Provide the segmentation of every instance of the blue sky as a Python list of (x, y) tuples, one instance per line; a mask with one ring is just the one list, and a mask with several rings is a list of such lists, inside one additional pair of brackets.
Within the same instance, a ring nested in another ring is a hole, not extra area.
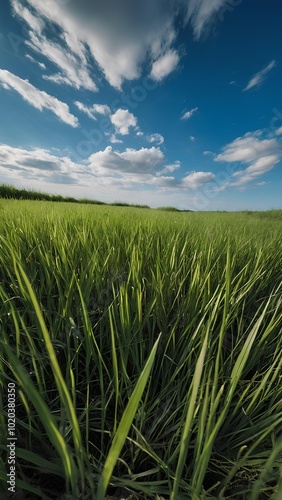
[(282, 5), (276, 0), (138, 0), (96, 0), (8, 0), (0, 7), (0, 182), (33, 189), (77, 197), (86, 197), (110, 202), (121, 201), (159, 206), (172, 205), (182, 209), (205, 210), (228, 210), (281, 208), (282, 176), (281, 168), (282, 148), (282, 94), (281, 90), (282, 34), (281, 29)]

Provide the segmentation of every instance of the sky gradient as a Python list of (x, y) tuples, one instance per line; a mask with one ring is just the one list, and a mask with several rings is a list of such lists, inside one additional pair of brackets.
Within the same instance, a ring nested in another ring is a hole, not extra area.
[(282, 56), (282, 4), (274, 0), (123, 0), (6, 0), (0, 7), (0, 182), (56, 194), (90, 198), (108, 202), (122, 201), (132, 203), (148, 204), (152, 207), (171, 205), (181, 209), (204, 210), (261, 210), (282, 207), (282, 174), (281, 169), (282, 147)]

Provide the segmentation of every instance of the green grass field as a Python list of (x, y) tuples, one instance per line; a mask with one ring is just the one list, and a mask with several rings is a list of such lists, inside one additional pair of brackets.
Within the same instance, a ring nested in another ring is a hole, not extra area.
[(7, 441), (8, 383), (16, 383), (16, 473), (18, 498), (35, 499), (173, 499), (260, 499), (282, 499), (282, 250), (282, 211), (227, 213), (185, 213), (135, 208), (1, 199), (0, 204), (0, 293), (1, 455), (0, 464), (1, 498), (7, 498)]

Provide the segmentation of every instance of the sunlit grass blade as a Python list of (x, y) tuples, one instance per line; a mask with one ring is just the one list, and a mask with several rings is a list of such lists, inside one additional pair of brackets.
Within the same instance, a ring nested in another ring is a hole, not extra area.
[(152, 369), (156, 354), (157, 349), (161, 334), (160, 334), (141, 373), (134, 389), (131, 395), (115, 434), (113, 440), (112, 444), (107, 456), (99, 482), (96, 496), (97, 500), (104, 500), (107, 488), (111, 478), (114, 468), (126, 439), (138, 407)]
[(32, 403), (36, 410), (39, 418), (47, 433), (48, 437), (61, 458), (64, 469), (65, 476), (68, 483), (71, 484), (73, 490), (76, 490), (77, 486), (78, 471), (73, 459), (72, 453), (58, 429), (58, 425), (54, 417), (50, 412), (46, 404), (37, 391), (27, 372), (19, 363), (10, 346), (1, 340), (1, 344), (8, 359), (11, 371), (19, 384)]
[(201, 382), (201, 378), (204, 366), (206, 352), (207, 348), (208, 338), (208, 331), (203, 339), (203, 343), (195, 368), (195, 370), (191, 386), (191, 394), (189, 394), (188, 405), (187, 413), (183, 430), (180, 443), (179, 457), (178, 459), (173, 488), (171, 495), (171, 500), (177, 500), (179, 494), (179, 490), (180, 482), (182, 475), (186, 458), (188, 451), (189, 440), (191, 433), (191, 429), (192, 423), (194, 416), (197, 396), (199, 388)]
[[(53, 345), (42, 314), (38, 301), (28, 278), (20, 262), (13, 256), (14, 268), (22, 293), (27, 294), (33, 306), (45, 344), (50, 361), (51, 366), (59, 393), (62, 400), (64, 410), (67, 415), (72, 428), (74, 444), (76, 452), (76, 456), (80, 472), (82, 482), (82, 486), (84, 489), (84, 480), (85, 468), (83, 452), (83, 448), (80, 430), (75, 409), (58, 363)], [(11, 253), (13, 255), (12, 250)]]

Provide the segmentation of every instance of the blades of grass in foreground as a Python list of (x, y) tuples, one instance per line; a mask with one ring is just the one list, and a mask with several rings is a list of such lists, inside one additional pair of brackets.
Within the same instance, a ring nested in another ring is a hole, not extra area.
[(78, 421), (75, 409), (61, 371), (49, 333), (47, 328), (35, 294), (30, 282), (21, 264), (16, 258), (11, 250), (13, 258), (14, 267), (21, 291), (25, 295), (27, 294), (33, 306), (40, 328), (45, 344), (56, 383), (56, 386), (60, 395), (63, 405), (72, 428), (74, 445), (75, 446), (77, 462), (80, 470), (80, 475), (83, 487), (84, 487), (85, 468), (83, 454), (83, 445)]
[(96, 500), (104, 500), (107, 488), (113, 472), (116, 463), (127, 436), (135, 415), (149, 377), (154, 361), (158, 344), (160, 339), (161, 334), (159, 334), (148, 359), (140, 375), (136, 385), (125, 409), (106, 459), (102, 473), (99, 481)]
[(81, 439), (79, 427), (75, 411), (59, 365), (57, 359), (53, 345), (36, 297), (32, 287), (26, 274), (19, 262), (15, 263), (15, 269), (18, 276), (20, 275), (23, 280), (35, 311), (45, 343), (46, 348), (50, 359), (52, 369), (55, 377), (58, 390), (66, 406), (66, 409), (68, 416), (73, 428), (75, 444), (79, 447), (81, 446)]
[(25, 392), (37, 411), (40, 421), (44, 427), (51, 442), (54, 446), (57, 452), (61, 458), (64, 469), (66, 480), (70, 482), (72, 486), (72, 490), (75, 491), (77, 484), (78, 471), (65, 441), (58, 429), (56, 421), (52, 414), (50, 412), (46, 404), (37, 391), (27, 372), (19, 363), (18, 359), (14, 354), (10, 346), (1, 341), (2, 346), (7, 355), (11, 370), (21, 386), (23, 387)]
[(189, 403), (188, 404), (188, 409), (180, 444), (180, 449), (173, 488), (171, 496), (171, 500), (177, 500), (179, 497), (179, 488), (182, 475), (187, 454), (190, 435), (191, 427), (194, 415), (197, 395), (199, 388), (201, 380), (204, 364), (207, 347), (209, 329), (205, 336), (201, 350), (197, 361), (193, 378), (192, 383), (192, 390)]
[(48, 460), (37, 454), (29, 450), (27, 450), (20, 448), (16, 448), (16, 456), (26, 461), (35, 465), (39, 468), (46, 473), (51, 473), (64, 478), (64, 470), (61, 463), (56, 462)]
[[(264, 485), (264, 481), (267, 474), (271, 470), (278, 467), (280, 464), (280, 474), (282, 474), (281, 463), (279, 459), (281, 456), (282, 446), (282, 442), (281, 437), (278, 443), (270, 455), (263, 468), (261, 472), (259, 477), (254, 485), (252, 492), (250, 496), (250, 500), (257, 500)], [(278, 495), (277, 498), (282, 498), (282, 491), (279, 497)], [(279, 482), (278, 485), (279, 487)]]
[(114, 423), (114, 427), (113, 432), (115, 435), (117, 428), (117, 418), (118, 404), (120, 396), (119, 389), (119, 381), (118, 364), (116, 352), (115, 335), (113, 321), (111, 308), (109, 308), (110, 329), (111, 333), (112, 349), (112, 353), (113, 375), (113, 379), (115, 394), (115, 404)]

